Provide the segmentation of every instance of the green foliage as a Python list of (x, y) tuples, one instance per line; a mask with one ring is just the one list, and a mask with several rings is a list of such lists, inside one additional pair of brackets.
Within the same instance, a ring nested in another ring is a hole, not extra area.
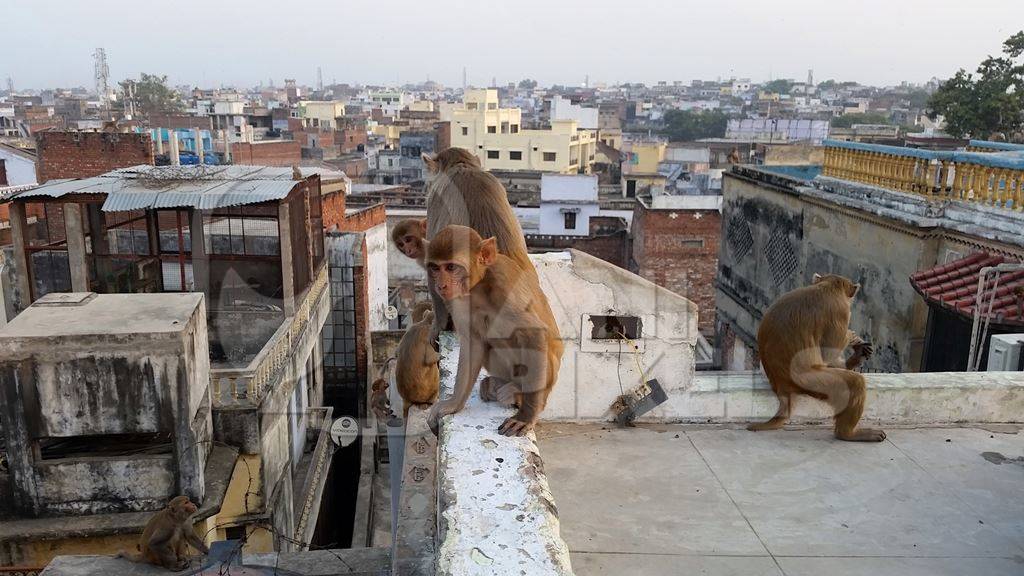
[(890, 124), (889, 119), (886, 115), (876, 112), (870, 112), (866, 113), (852, 113), (833, 118), (830, 125), (835, 128), (850, 128), (855, 124)]
[(665, 127), (660, 131), (672, 141), (691, 141), (703, 138), (724, 137), (728, 119), (727, 114), (717, 111), (669, 110), (664, 117)]
[(538, 84), (536, 80), (526, 78), (518, 82), (518, 88), (521, 89), (531, 90), (536, 88)]
[(988, 139), (1001, 135), (1010, 138), (1019, 137), (1024, 125), (1024, 64), (1017, 61), (1024, 52), (1024, 30), (1008, 38), (1003, 45), (1003, 56), (985, 58), (973, 74), (961, 69), (951, 78), (942, 84), (928, 102), (928, 116), (933, 119), (941, 115), (945, 117), (947, 132), (956, 137)]
[(786, 94), (790, 93), (794, 83), (792, 80), (784, 79), (776, 79), (778, 80), (773, 80), (767, 83), (763, 86), (763, 90), (767, 92)]
[(120, 82), (121, 96), (127, 101), (130, 92), (137, 111), (144, 116), (180, 112), (184, 107), (177, 93), (167, 86), (167, 75), (161, 76), (142, 73), (139, 80), (130, 79)]

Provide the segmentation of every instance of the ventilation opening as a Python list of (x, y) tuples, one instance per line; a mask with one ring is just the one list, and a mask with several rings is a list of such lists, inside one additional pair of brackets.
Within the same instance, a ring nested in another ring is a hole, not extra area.
[(592, 325), (591, 340), (621, 340), (624, 335), (626, 339), (634, 340), (640, 338), (642, 326), (640, 318), (633, 316), (599, 316), (595, 315), (590, 317)]
[(64, 438), (40, 438), (39, 443), (42, 461), (66, 458), (95, 457), (118, 457), (136, 455), (152, 455), (171, 454), (173, 450), (171, 433), (167, 432), (161, 433), (142, 433), (81, 436)]

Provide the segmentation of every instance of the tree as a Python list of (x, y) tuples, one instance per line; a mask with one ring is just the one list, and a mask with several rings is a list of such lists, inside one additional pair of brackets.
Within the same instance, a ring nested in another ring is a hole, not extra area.
[(955, 137), (994, 138), (1000, 135), (1009, 138), (1020, 138), (1024, 123), (1024, 63), (1017, 62), (1024, 52), (1024, 30), (1013, 35), (1003, 43), (1003, 56), (985, 58), (973, 74), (961, 69), (951, 78), (940, 85), (928, 102), (928, 116), (933, 120), (941, 115), (945, 117), (947, 132)]
[(691, 141), (703, 138), (724, 137), (728, 119), (726, 114), (716, 110), (710, 111), (670, 110), (664, 116), (665, 127), (660, 131), (672, 141)]
[(518, 89), (531, 90), (536, 88), (538, 84), (536, 80), (526, 78), (518, 82)]
[(867, 113), (851, 113), (836, 117), (832, 119), (831, 126), (835, 128), (850, 128), (855, 124), (888, 124), (889, 120), (887, 116), (881, 113), (875, 112), (869, 112)]
[(784, 79), (777, 79), (766, 83), (763, 88), (764, 91), (772, 93), (785, 94), (789, 94), (794, 83), (792, 80)]
[(165, 114), (179, 112), (185, 107), (176, 92), (167, 86), (167, 75), (159, 76), (142, 73), (139, 80), (130, 79), (120, 82), (122, 97), (126, 102), (131, 100), (139, 114), (147, 117), (154, 114)]

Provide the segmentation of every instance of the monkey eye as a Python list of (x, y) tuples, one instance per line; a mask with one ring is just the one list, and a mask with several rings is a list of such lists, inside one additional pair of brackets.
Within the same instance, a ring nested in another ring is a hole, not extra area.
[(452, 273), (456, 272), (459, 268), (459, 266), (455, 264), (451, 263), (449, 263), (445, 265), (445, 270), (448, 272)]

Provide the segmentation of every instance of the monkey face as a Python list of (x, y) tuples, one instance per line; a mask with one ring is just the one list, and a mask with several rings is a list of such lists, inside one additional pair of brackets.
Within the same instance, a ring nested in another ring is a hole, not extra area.
[(439, 296), (446, 301), (461, 297), (469, 294), (469, 274), (467, 269), (463, 264), (453, 261), (442, 261), (428, 263), (428, 272), (430, 273)]
[(411, 234), (407, 234), (396, 240), (396, 246), (403, 254), (412, 259), (418, 259), (423, 257), (424, 251), (419, 238)]
[(182, 521), (188, 518), (197, 512), (197, 506), (186, 496), (182, 495), (174, 498), (170, 501), (167, 507), (175, 518)]

